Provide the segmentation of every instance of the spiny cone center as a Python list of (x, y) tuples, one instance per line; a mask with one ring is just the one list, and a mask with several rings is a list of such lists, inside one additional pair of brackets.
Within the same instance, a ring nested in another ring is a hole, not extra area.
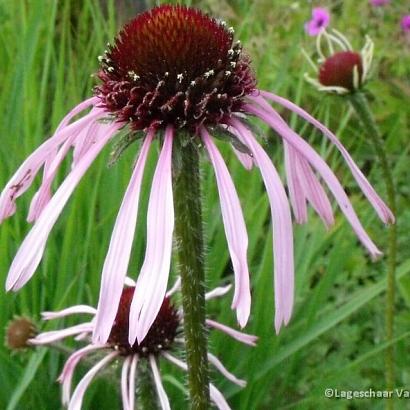
[(327, 58), (320, 68), (319, 77), (320, 83), (325, 86), (336, 86), (345, 88), (353, 92), (355, 88), (354, 80), (355, 70), (357, 71), (358, 81), (358, 86), (362, 84), (363, 68), (362, 58), (359, 53), (350, 51), (341, 51), (343, 52), (338, 52)]
[(151, 354), (158, 355), (161, 351), (170, 349), (178, 332), (178, 328), (180, 323), (178, 312), (167, 297), (164, 300), (158, 315), (145, 338), (139, 345), (137, 341), (131, 346), (128, 341), (129, 331), (129, 318), (130, 308), (135, 289), (134, 287), (129, 287), (124, 289), (121, 297), (119, 306), (115, 320), (109, 337), (108, 342), (113, 348), (118, 349), (121, 353), (125, 355), (138, 353), (141, 356), (147, 356)]
[(124, 27), (115, 40), (113, 45), (109, 45), (104, 55), (100, 57), (101, 67), (99, 74), (102, 84), (96, 88), (96, 95), (100, 97), (103, 106), (116, 117), (118, 121), (129, 122), (134, 130), (144, 129), (151, 126), (164, 127), (171, 124), (177, 128), (187, 128), (192, 131), (202, 124), (216, 124), (233, 111), (240, 110), (243, 97), (255, 90), (255, 80), (249, 64), (249, 59), (243, 55), (241, 44), (233, 42), (233, 30), (227, 28), (225, 24), (209, 17), (195, 9), (182, 6), (167, 5), (158, 7), (139, 15)]

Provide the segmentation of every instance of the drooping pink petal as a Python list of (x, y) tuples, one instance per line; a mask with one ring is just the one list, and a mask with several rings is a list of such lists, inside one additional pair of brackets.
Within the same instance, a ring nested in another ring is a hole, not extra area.
[(168, 397), (163, 387), (159, 371), (157, 365), (155, 357), (153, 355), (149, 355), (149, 360), (154, 379), (154, 381), (157, 392), (162, 410), (171, 410), (170, 405)]
[(325, 126), (300, 107), (282, 97), (266, 91), (260, 91), (261, 95), (266, 98), (281, 105), (286, 108), (295, 113), (313, 125), (323, 133), (337, 148), (345, 160), (359, 186), (383, 222), (388, 223), (395, 223), (395, 217), (389, 208), (380, 197), (366, 178), (343, 145), (335, 135)]
[(29, 341), (31, 345), (40, 345), (52, 343), (56, 341), (61, 340), (67, 337), (79, 334), (83, 332), (91, 332), (94, 325), (90, 322), (87, 322), (63, 329), (61, 330), (45, 332), (41, 333), (34, 338)]
[(288, 200), (280, 178), (274, 166), (266, 153), (253, 136), (251, 132), (237, 118), (231, 118), (230, 123), (241, 135), (245, 143), (253, 154), (254, 158), (260, 169), (268, 195), (270, 203), (274, 234), (273, 248), (274, 256), (275, 311), (275, 328), (277, 333), (284, 322), (285, 326), (289, 321), (292, 313), (294, 293), (294, 271), (293, 248), (293, 236), (291, 215)]
[(232, 287), (232, 285), (230, 284), (228, 285), (223, 287), (219, 287), (215, 288), (211, 291), (206, 293), (205, 296), (205, 300), (211, 300), (211, 299), (223, 296), (227, 293), (229, 292)]
[(303, 223), (307, 222), (308, 215), (307, 212), (306, 197), (300, 182), (293, 153), (290, 146), (285, 143), (284, 146), (285, 167), (288, 186), (290, 203), (291, 203), (295, 218), (297, 223), (303, 224)]
[(0, 196), (0, 222), (14, 214), (16, 209), (16, 199), (22, 195), (31, 185), (34, 178), (47, 159), (50, 159), (50, 153), (55, 152), (59, 145), (65, 142), (66, 139), (91, 122), (101, 115), (100, 111), (88, 114), (74, 123), (67, 126), (57, 132), (36, 149), (23, 163), (7, 184)]
[(250, 170), (253, 168), (253, 160), (251, 156), (245, 153), (241, 152), (234, 147), (232, 147), (234, 153), (245, 169)]
[(258, 337), (253, 335), (245, 334), (247, 333), (240, 332), (232, 328), (210, 319), (206, 319), (206, 323), (207, 325), (223, 332), (238, 341), (245, 344), (252, 346), (256, 346), (256, 342), (258, 339)]
[(91, 352), (104, 348), (104, 346), (88, 345), (72, 354), (67, 360), (62, 371), (62, 372), (58, 378), (58, 380), (62, 385), (62, 401), (64, 405), (68, 404), (70, 400), (71, 388), (72, 380), (75, 369), (78, 363), (87, 355)]
[(224, 397), (222, 393), (221, 393), (211, 382), (209, 386), (210, 388), (210, 395), (211, 399), (217, 407), (220, 410), (231, 410), (230, 406), (229, 406)]
[(147, 244), (144, 262), (139, 275), (130, 309), (130, 318), (129, 341), (132, 346), (137, 338), (140, 344), (156, 318), (162, 304), (166, 291), (170, 268), (174, 222), (174, 214), (171, 165), (172, 153), (172, 143), (175, 130), (169, 125), (165, 130), (164, 142), (153, 178), (147, 213)]
[(214, 355), (210, 353), (208, 353), (208, 359), (211, 364), (227, 379), (241, 387), (245, 387), (247, 383), (245, 380), (238, 379), (235, 375), (228, 371), (219, 359)]
[(78, 164), (76, 168), (72, 170), (50, 201), (33, 227), (24, 240), (17, 253), (10, 268), (6, 283), (6, 290), (17, 290), (23, 286), (31, 277), (34, 273), (42, 257), (48, 236), (57, 219), (73, 191), (78, 184), (84, 174), (93, 162), (99, 153), (113, 135), (122, 125), (115, 123), (106, 127), (106, 134), (98, 141), (94, 145), (87, 153)]
[(96, 309), (90, 306), (86, 305), (76, 305), (59, 311), (53, 312), (48, 312), (46, 311), (41, 313), (42, 319), (45, 320), (50, 320), (65, 317), (74, 314), (93, 314), (93, 316), (96, 312)]
[(248, 112), (260, 118), (273, 128), (277, 132), (303, 156), (321, 176), (326, 183), (352, 227), (362, 244), (367, 248), (373, 259), (377, 258), (381, 253), (365, 231), (358, 218), (349, 200), (340, 183), (327, 164), (316, 152), (313, 148), (282, 121), (278, 121), (275, 116), (264, 110), (251, 105), (247, 105), (243, 108)]
[(127, 356), (124, 360), (121, 372), (121, 391), (123, 406), (124, 410), (133, 410), (133, 407), (132, 409), (130, 408), (129, 399), (129, 369), (132, 358), (132, 356)]
[(128, 399), (130, 410), (134, 410), (135, 398), (135, 383), (137, 368), (138, 359), (138, 355), (134, 354), (136, 355), (133, 355), (129, 373), (129, 386), (128, 395), (129, 399)]
[(140, 192), (146, 160), (152, 140), (154, 136), (154, 131), (150, 129), (144, 141), (136, 164), (130, 181), (122, 202), (114, 227), (107, 255), (104, 264), (102, 275), (99, 300), (97, 309), (96, 322), (93, 338), (93, 343), (105, 343), (109, 336), (116, 316), (121, 295), (123, 290), (124, 282), (128, 268), (136, 226)]
[(200, 131), (202, 139), (209, 154), (215, 173), (220, 198), (220, 202), (225, 231), (235, 276), (235, 292), (232, 304), (232, 308), (237, 309), (237, 320), (243, 328), (248, 320), (250, 312), (251, 300), (249, 280), (249, 273), (247, 261), (247, 255), (248, 237), (239, 199), (236, 192), (233, 182), (225, 163), (222, 157), (206, 129), (203, 126)]
[(285, 152), (288, 158), (287, 159), (291, 165), (293, 171), (298, 184), (297, 189), (299, 190), (298, 194), (303, 197), (305, 203), (306, 205), (306, 198), (324, 222), (327, 227), (331, 226), (334, 222), (332, 207), (326, 193), (314, 173), (311, 169), (310, 166), (300, 153), (284, 140)]
[(81, 380), (74, 391), (69, 404), (68, 410), (81, 410), (83, 398), (86, 391), (89, 385), (97, 373), (104, 367), (117, 357), (120, 353), (116, 351), (109, 354), (90, 369), (86, 374)]

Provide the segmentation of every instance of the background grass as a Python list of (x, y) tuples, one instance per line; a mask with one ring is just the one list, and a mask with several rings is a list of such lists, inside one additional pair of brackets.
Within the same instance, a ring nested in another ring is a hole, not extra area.
[[(255, 349), (227, 342), (223, 335), (211, 334), (211, 348), (235, 374), (248, 380), (248, 386), (240, 391), (213, 372), (213, 377), (235, 409), (260, 409), (293, 408), (297, 409), (344, 408), (376, 409), (384, 406), (383, 400), (327, 400), (322, 393), (326, 387), (348, 390), (383, 389), (384, 309), (384, 261), (372, 264), (338, 211), (335, 226), (327, 232), (316, 215), (310, 215), (308, 225), (295, 226), (296, 304), (292, 321), (277, 337), (273, 330), (272, 239), (268, 204), (259, 173), (244, 171), (221, 144), (241, 199), (249, 232), (249, 257), (252, 276), (253, 301), (251, 321), (246, 330), (259, 336), (261, 340)], [(149, 4), (136, 1), (54, 0), (0, 1), (0, 107), (2, 114), (0, 125), (0, 186), (4, 185), (22, 160), (54, 130), (59, 121), (70, 108), (91, 94), (98, 56), (123, 22)], [(77, 303), (96, 304), (102, 267), (115, 217), (131, 171), (131, 165), (138, 147), (133, 145), (113, 168), (107, 169), (108, 149), (87, 174), (52, 232), (44, 258), (33, 280), (17, 295), (0, 292), (0, 332), (14, 315), (25, 315), (38, 320), (41, 310), (57, 309)], [(367, 32), (376, 43), (374, 74), (368, 85), (372, 107), (383, 131), (398, 190), (399, 263), (397, 272), (396, 355), (396, 387), (410, 387), (409, 332), (410, 328), (409, 195), (409, 107), (410, 42), (401, 33), (398, 24), (405, 2), (376, 10), (369, 7), (367, 0), (323, 1), (332, 11), (332, 25), (347, 35), (356, 47), (361, 47)], [(271, 90), (296, 102), (312, 113), (335, 131), (381, 194), (385, 197), (380, 170), (371, 147), (361, 131), (356, 119), (342, 98), (320, 94), (303, 81), (302, 75), (308, 68), (301, 53), (301, 47), (313, 52), (315, 42), (303, 34), (303, 24), (309, 17), (311, 7), (304, 2), (235, 0), (227, 1), (208, 0), (184, 3), (197, 5), (235, 26), (237, 34), (252, 57), (260, 88)], [(0, 409), (57, 409), (61, 407), (59, 386), (55, 382), (66, 356), (58, 352), (39, 349), (16, 354), (0, 346)], [(203, 162), (204, 199), (207, 245), (207, 280), (209, 287), (233, 280), (221, 219), (214, 176), (208, 163)], [(366, 228), (382, 249), (386, 249), (386, 231), (357, 187), (340, 157), (319, 134), (292, 116), (283, 113), (292, 124), (326, 159), (343, 182)], [(34, 188), (18, 202), (18, 214), (0, 227), (0, 276), (3, 284), (12, 259), (29, 227), (25, 218)], [(121, 407), (117, 386), (100, 377), (87, 392), (84, 409), (115, 409)], [(186, 401), (180, 391), (185, 387), (180, 373), (165, 365), (162, 369), (174, 409), (185, 409)], [(137, 275), (145, 250), (145, 224), (140, 216), (130, 270), (131, 277)], [(209, 303), (209, 316), (236, 326), (229, 299)], [(265, 145), (277, 167), (283, 171), (283, 151), (275, 136), (268, 133)], [(147, 195), (157, 153), (152, 152), (145, 178), (140, 215), (146, 212)], [(408, 408), (408, 401), (396, 400), (396, 409)]]

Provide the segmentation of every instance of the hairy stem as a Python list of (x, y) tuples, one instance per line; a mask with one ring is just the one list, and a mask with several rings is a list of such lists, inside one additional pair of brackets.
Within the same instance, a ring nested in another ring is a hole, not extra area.
[[(393, 213), (396, 214), (396, 199), (395, 188), (392, 174), (385, 148), (385, 145), (382, 136), (373, 116), (366, 98), (362, 93), (359, 92), (352, 95), (350, 100), (352, 105), (359, 117), (369, 138), (372, 142), (380, 163), (388, 198), (388, 204)], [(387, 280), (386, 303), (385, 317), (386, 335), (386, 342), (393, 342), (394, 332), (394, 313), (395, 291), (395, 277), (397, 246), (397, 231), (396, 224), (389, 225), (387, 265)], [(388, 390), (394, 389), (394, 345), (392, 343), (386, 348), (385, 365), (385, 370), (386, 386)], [(393, 409), (393, 400), (387, 400), (387, 409)]]
[(180, 135), (175, 139), (173, 161), (173, 184), (175, 211), (175, 229), (179, 267), (182, 282), (181, 284), (182, 302), (184, 314), (184, 334), (186, 342), (186, 356), (188, 368), (188, 380), (190, 396), (190, 405), (192, 410), (204, 410), (209, 408), (209, 388), (207, 350), (207, 334), (205, 324), (205, 299), (203, 249), (203, 238), (198, 148), (190, 141), (188, 136)]

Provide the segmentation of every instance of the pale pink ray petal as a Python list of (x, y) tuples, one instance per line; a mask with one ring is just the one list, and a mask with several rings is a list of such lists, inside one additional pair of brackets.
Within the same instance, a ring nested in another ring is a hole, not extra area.
[(245, 387), (247, 383), (245, 380), (238, 379), (235, 375), (228, 371), (219, 359), (214, 355), (210, 353), (208, 353), (208, 359), (211, 364), (227, 379), (241, 387)]
[(241, 152), (234, 147), (232, 146), (233, 151), (237, 158), (241, 163), (245, 169), (250, 170), (253, 168), (253, 158), (249, 155), (245, 153)]
[(42, 257), (48, 236), (57, 219), (75, 188), (78, 184), (84, 174), (113, 135), (122, 125), (117, 123), (107, 126), (106, 134), (98, 141), (94, 145), (87, 153), (79, 163), (77, 167), (71, 171), (48, 204), (35, 224), (24, 240), (15, 257), (10, 268), (6, 283), (6, 290), (17, 290), (23, 286), (33, 275)]
[(119, 352), (112, 352), (104, 358), (91, 368), (81, 380), (74, 391), (69, 404), (68, 410), (81, 410), (83, 398), (86, 391), (89, 385), (95, 376), (99, 371), (113, 360), (119, 355)]
[(207, 150), (214, 169), (220, 198), (220, 202), (226, 237), (235, 275), (235, 292), (232, 304), (232, 308), (237, 309), (237, 318), (240, 325), (244, 327), (248, 320), (250, 312), (251, 299), (247, 258), (248, 237), (239, 199), (231, 177), (224, 161), (220, 153), (206, 129), (203, 126), (200, 130), (201, 136)]
[(265, 185), (269, 199), (273, 224), (274, 236), (273, 244), (274, 260), (275, 307), (275, 327), (277, 334), (283, 324), (287, 325), (290, 319), (293, 307), (294, 289), (293, 235), (291, 214), (289, 206), (288, 199), (280, 178), (274, 166), (266, 153), (256, 140), (250, 131), (237, 118), (231, 118), (230, 123), (241, 135), (245, 143), (254, 155), (254, 159), (259, 166)]
[(375, 259), (382, 254), (367, 234), (357, 216), (343, 188), (337, 178), (323, 159), (316, 152), (312, 147), (291, 129), (282, 121), (280, 122), (272, 115), (268, 112), (247, 104), (244, 108), (250, 113), (260, 118), (273, 128), (297, 150), (317, 171), (326, 183), (352, 227), (360, 241), (368, 250), (373, 259)]
[(181, 284), (181, 278), (182, 277), (178, 276), (174, 284), (170, 290), (166, 293), (166, 297), (170, 297), (178, 291), (180, 290)]
[(42, 319), (45, 320), (50, 320), (65, 317), (74, 314), (93, 314), (93, 316), (96, 312), (96, 309), (90, 306), (86, 305), (76, 305), (59, 311), (51, 312), (46, 311), (41, 313)]
[(266, 91), (260, 91), (261, 95), (266, 98), (281, 105), (297, 114), (320, 130), (337, 148), (342, 155), (356, 180), (363, 192), (383, 222), (388, 223), (395, 223), (395, 217), (389, 208), (380, 197), (356, 164), (348, 152), (338, 138), (325, 126), (300, 107), (282, 97)]
[(241, 332), (240, 332), (232, 328), (210, 319), (206, 319), (206, 324), (211, 327), (223, 332), (229, 336), (242, 343), (252, 346), (256, 346), (256, 343), (259, 337)]
[(307, 161), (292, 147), (295, 154), (295, 162), (298, 169), (301, 184), (307, 198), (326, 226), (329, 227), (334, 224), (334, 219), (332, 207), (328, 197), (326, 193)]
[(64, 405), (68, 404), (70, 400), (71, 388), (72, 380), (75, 369), (78, 363), (87, 355), (91, 352), (104, 348), (104, 346), (88, 345), (75, 352), (68, 358), (60, 375), (57, 380), (62, 384), (62, 401)]
[(307, 222), (308, 217), (306, 200), (305, 193), (301, 185), (298, 174), (295, 161), (294, 154), (291, 147), (286, 143), (284, 143), (285, 163), (286, 176), (287, 180), (289, 193), (289, 197), (295, 217), (297, 223), (301, 224)]
[[(92, 97), (90, 98), (85, 100), (73, 108), (60, 122), (55, 132), (57, 133), (58, 132), (67, 126), (72, 119), (72, 118), (78, 114), (91, 106), (94, 106), (101, 100), (97, 97)], [(100, 109), (98, 110), (101, 112), (104, 110)], [(95, 107), (93, 108), (96, 109)]]
[(63, 329), (61, 330), (45, 332), (41, 333), (34, 338), (33, 339), (29, 339), (29, 343), (33, 345), (40, 345), (52, 343), (59, 340), (66, 338), (66, 337), (76, 335), (83, 332), (91, 332), (93, 327), (92, 322), (87, 322)]
[(135, 404), (135, 390), (136, 392), (135, 384), (137, 368), (138, 359), (138, 355), (135, 354), (132, 358), (132, 361), (130, 366), (129, 377), (129, 389), (128, 393), (129, 401), (128, 399), (130, 410), (134, 410)]
[(219, 297), (223, 296), (227, 293), (229, 292), (232, 287), (232, 285), (230, 284), (228, 285), (223, 287), (219, 287), (215, 288), (211, 291), (206, 293), (205, 296), (205, 300), (210, 300)]
[(132, 358), (131, 356), (127, 356), (124, 361), (123, 364), (121, 374), (121, 391), (123, 406), (124, 410), (131, 410), (129, 402), (129, 388), (128, 386), (129, 382), (128, 377), (129, 373), (129, 369)]
[(209, 386), (210, 388), (210, 396), (212, 401), (214, 402), (218, 409), (223, 410), (231, 410), (230, 406), (229, 406), (221, 392), (220, 392), (211, 382)]
[(122, 202), (115, 224), (112, 234), (108, 252), (105, 260), (102, 274), (99, 299), (96, 317), (96, 324), (93, 336), (93, 342), (105, 343), (109, 336), (116, 316), (121, 295), (123, 290), (124, 282), (128, 268), (136, 226), (140, 192), (146, 161), (154, 134), (154, 130), (149, 130), (144, 141), (130, 181)]
[(98, 113), (88, 114), (74, 123), (69, 125), (56, 133), (36, 149), (22, 164), (4, 188), (0, 196), (0, 222), (14, 214), (16, 209), (16, 199), (20, 196), (25, 193), (32, 183), (39, 170), (50, 157), (50, 153), (56, 150), (59, 145), (65, 142), (65, 140), (92, 121), (94, 121), (102, 113)]
[(187, 371), (187, 364), (181, 360), (177, 358), (165, 351), (162, 351), (162, 356), (172, 363), (184, 370)]
[(147, 213), (147, 244), (145, 258), (137, 282), (130, 309), (130, 318), (129, 341), (132, 346), (137, 338), (139, 344), (145, 337), (160, 310), (166, 291), (170, 268), (174, 222), (174, 214), (171, 165), (172, 155), (172, 144), (174, 133), (172, 126), (168, 126), (165, 132), (164, 141), (153, 178)]
[(168, 397), (163, 387), (160, 375), (156, 361), (155, 357), (153, 355), (149, 355), (149, 360), (154, 379), (155, 384), (159, 399), (162, 410), (171, 410), (170, 405)]
[(124, 285), (130, 287), (135, 287), (136, 283), (133, 279), (127, 276), (126, 277), (124, 281)]

